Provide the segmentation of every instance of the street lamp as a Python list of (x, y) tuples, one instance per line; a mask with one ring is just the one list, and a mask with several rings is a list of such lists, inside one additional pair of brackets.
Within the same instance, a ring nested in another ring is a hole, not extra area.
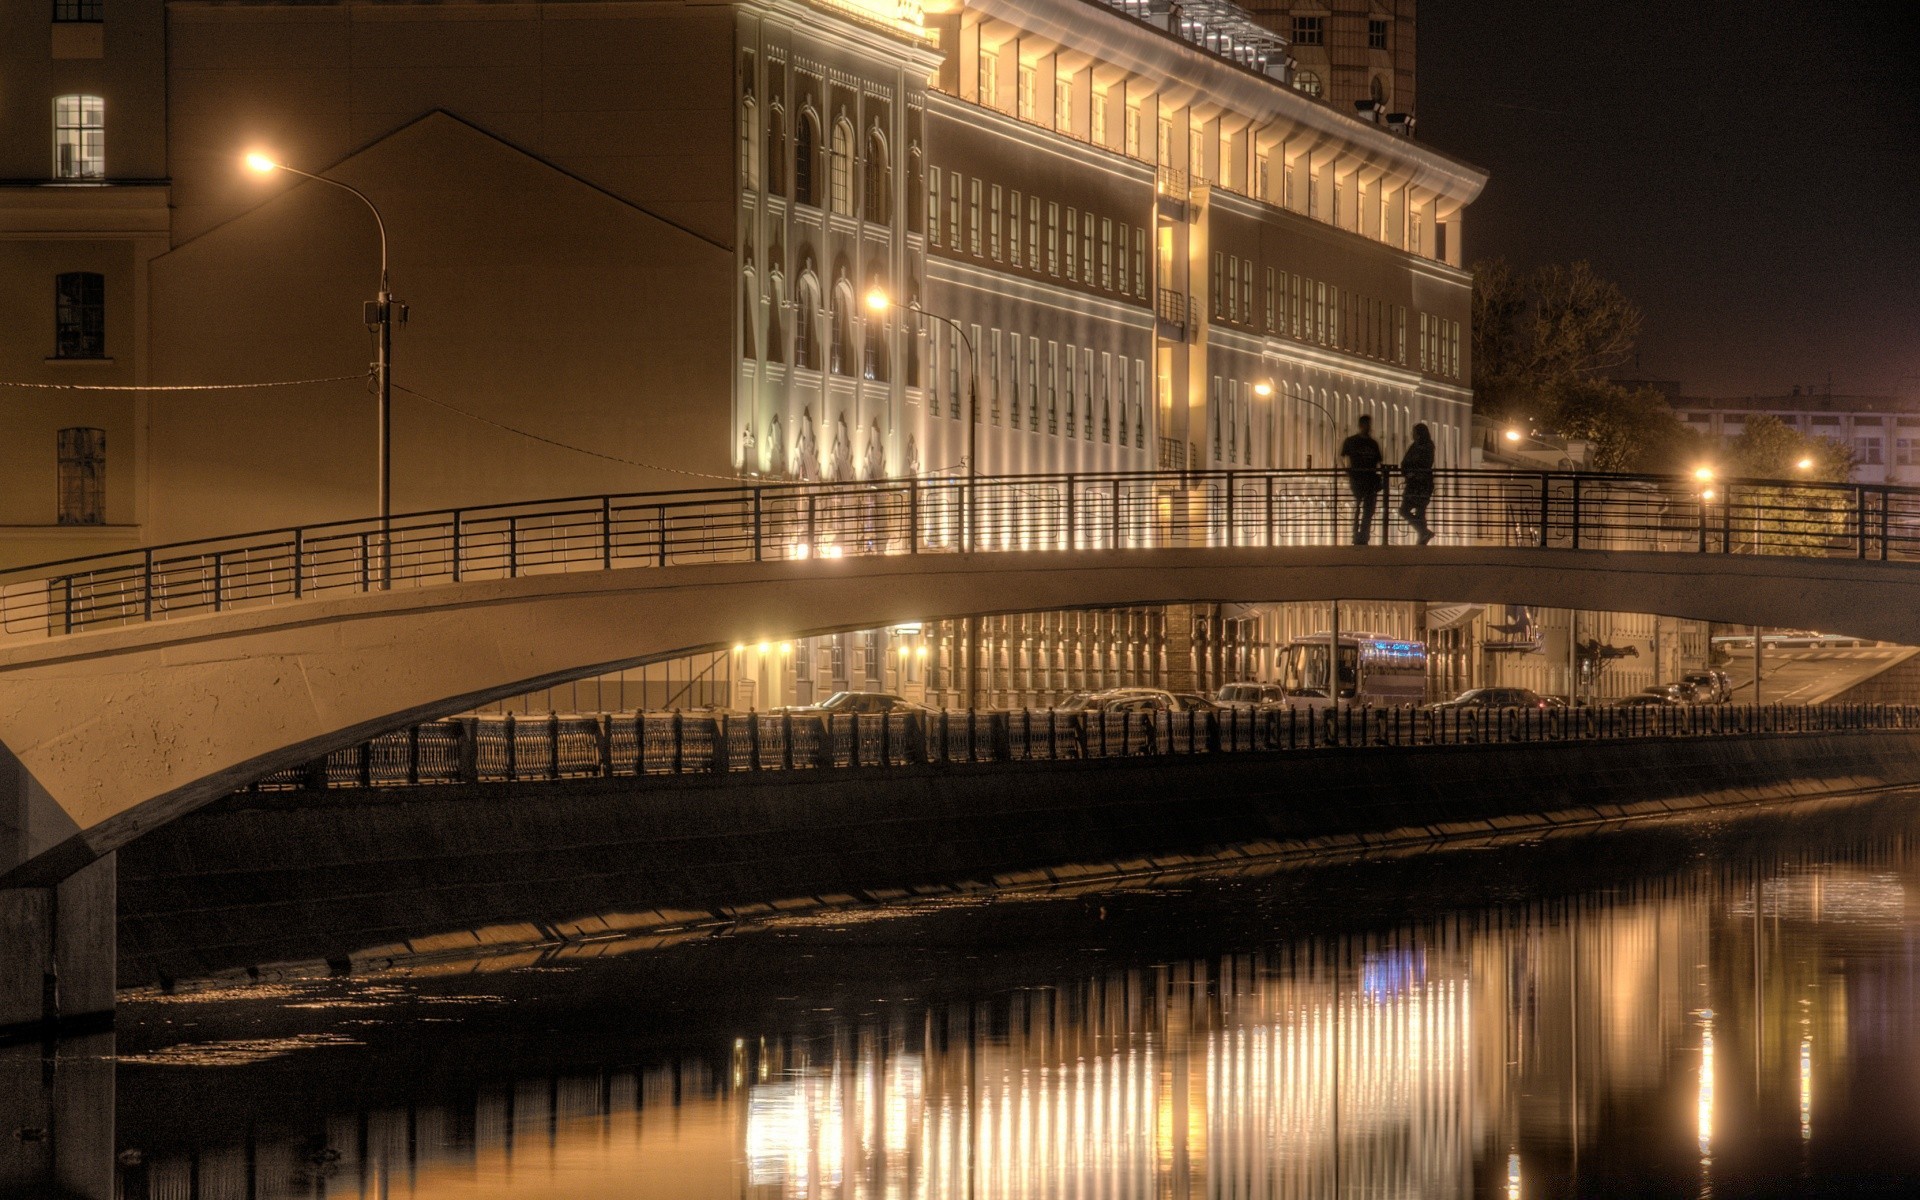
[(1813, 458), (1809, 456), (1800, 458), (1795, 464), (1796, 469), (1803, 472), (1810, 471), (1815, 465)]
[[(1327, 417), (1330, 443), (1338, 422), (1332, 413), (1324, 406), (1306, 396), (1304, 387), (1301, 392), (1293, 397), (1296, 401), (1316, 409)], [(1269, 397), (1274, 393), (1274, 388), (1270, 380), (1262, 380), (1253, 385), (1255, 394), (1263, 398)], [(1311, 471), (1313, 463), (1312, 451), (1308, 450), (1305, 457), (1305, 468)]]
[(250, 152), (243, 158), (247, 168), (262, 175), (282, 171), (346, 191), (364, 203), (375, 219), (380, 241), (380, 276), (376, 300), (366, 308), (367, 324), (378, 327), (375, 369), (378, 387), (378, 426), (377, 449), (378, 471), (378, 508), (382, 538), (380, 577), (382, 589), (391, 586), (392, 389), (391, 378), (392, 330), (395, 305), (390, 288), (386, 230), (379, 210), (365, 193), (344, 182), (290, 167), (259, 152)]
[[(929, 317), (945, 322), (957, 332), (967, 347), (969, 356), (967, 467), (964, 514), (963, 546), (970, 551), (973, 547), (976, 518), (974, 510), (978, 460), (977, 445), (979, 424), (978, 417), (978, 365), (977, 352), (970, 336), (960, 322), (951, 317), (924, 309), (918, 299), (914, 298), (908, 304), (909, 310), (924, 317)], [(865, 294), (865, 305), (872, 312), (883, 315), (893, 306), (888, 292), (876, 285)]]

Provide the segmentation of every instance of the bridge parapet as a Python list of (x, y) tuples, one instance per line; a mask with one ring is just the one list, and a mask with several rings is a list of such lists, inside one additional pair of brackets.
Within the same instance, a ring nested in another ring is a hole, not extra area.
[[(878, 555), (1334, 546), (1352, 542), (1356, 505), (1345, 472), (1247, 470), (916, 479), (826, 484), (795, 483), (553, 499), (271, 530), (44, 564), (0, 573), (0, 640), (60, 637), (86, 630), (361, 592), (620, 568)], [(1429, 521), (1444, 545), (1580, 551), (1624, 550), (1696, 555), (1776, 555), (1920, 563), (1920, 488), (1737, 479), (1704, 484), (1693, 477), (1454, 470), (1438, 472)], [(1394, 515), (1398, 476), (1388, 472), (1378, 498), (1380, 543), (1412, 542), (1412, 530)]]
[(1605, 741), (1920, 730), (1920, 706), (1875, 704), (1642, 706), (1488, 710), (1361, 706), (1330, 710), (1275, 709), (1167, 713), (1035, 710), (877, 714), (697, 714), (636, 712), (449, 719), (411, 726), (259, 780), (253, 791), (420, 787), (450, 784), (547, 782), (567, 779), (846, 770), (963, 763), (1027, 763), (1347, 748), (1385, 750), (1440, 746), (1542, 745)]

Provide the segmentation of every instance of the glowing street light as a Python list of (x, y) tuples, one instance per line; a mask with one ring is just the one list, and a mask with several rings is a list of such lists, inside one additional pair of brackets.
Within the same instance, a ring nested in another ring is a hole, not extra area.
[(1694, 470), (1693, 477), (1698, 481), (1704, 484), (1709, 483), (1715, 478), (1715, 471), (1709, 466), (1703, 465)]
[(1795, 464), (1796, 469), (1804, 472), (1809, 471), (1815, 466), (1814, 461), (1810, 456), (1799, 459)]
[(1517, 443), (1521, 441), (1523, 436), (1518, 429), (1510, 428), (1504, 431), (1504, 438), (1510, 443)]
[(380, 246), (380, 275), (376, 300), (367, 309), (367, 324), (378, 328), (375, 369), (378, 383), (378, 425), (377, 448), (378, 470), (378, 509), (382, 532), (381, 587), (391, 586), (391, 557), (392, 401), (391, 378), (392, 335), (395, 304), (390, 288), (386, 226), (379, 210), (365, 193), (346, 183), (286, 165), (261, 152), (255, 151), (243, 155), (244, 167), (262, 176), (281, 171), (333, 187), (352, 194), (372, 212), (378, 230)]

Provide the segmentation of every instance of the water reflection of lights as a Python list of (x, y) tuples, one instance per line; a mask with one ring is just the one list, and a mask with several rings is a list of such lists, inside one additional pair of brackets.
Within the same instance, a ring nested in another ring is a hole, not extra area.
[(1802, 1020), (1803, 1031), (1799, 1047), (1799, 1103), (1800, 1131), (1803, 1142), (1811, 1139), (1812, 1078), (1812, 1046), (1810, 1034), (1804, 1031), (1807, 1022)]
[[(1761, 884), (1759, 904), (1762, 916), (1820, 923), (1894, 927), (1906, 924), (1905, 887), (1897, 875), (1885, 872), (1869, 873), (1842, 867), (1828, 868), (1770, 879)], [(1729, 914), (1736, 917), (1753, 916), (1753, 900), (1743, 894), (1728, 905)]]
[(1508, 1157), (1507, 1170), (1507, 1183), (1506, 1194), (1507, 1200), (1521, 1200), (1522, 1195), (1521, 1180), (1520, 1159), (1518, 1153), (1510, 1153)]
[(1709, 1008), (1700, 1014), (1702, 1030), (1697, 1107), (1697, 1134), (1698, 1150), (1704, 1161), (1710, 1157), (1713, 1131), (1714, 1103), (1714, 1013)]

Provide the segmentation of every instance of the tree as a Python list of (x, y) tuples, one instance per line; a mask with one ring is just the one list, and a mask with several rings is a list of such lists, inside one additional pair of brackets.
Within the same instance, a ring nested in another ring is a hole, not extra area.
[[(1810, 436), (1788, 426), (1776, 418), (1764, 415), (1749, 420), (1741, 434), (1729, 441), (1726, 474), (1763, 479), (1802, 479), (1814, 481), (1846, 482), (1852, 477), (1853, 451), (1850, 447), (1832, 439)], [(1802, 461), (1811, 464), (1806, 468), (1799, 467)]]
[(1672, 473), (1688, 469), (1701, 453), (1701, 437), (1677, 417), (1663, 395), (1651, 388), (1632, 390), (1608, 381), (1569, 377), (1546, 389), (1535, 404), (1536, 419), (1559, 436), (1591, 442), (1590, 465), (1598, 471)]
[(1553, 391), (1575, 382), (1601, 380), (1605, 373), (1627, 362), (1643, 322), (1641, 312), (1614, 283), (1598, 275), (1589, 263), (1549, 264), (1524, 275), (1501, 257), (1474, 264), (1472, 372), (1478, 410), (1497, 419), (1517, 413), (1538, 414)]

